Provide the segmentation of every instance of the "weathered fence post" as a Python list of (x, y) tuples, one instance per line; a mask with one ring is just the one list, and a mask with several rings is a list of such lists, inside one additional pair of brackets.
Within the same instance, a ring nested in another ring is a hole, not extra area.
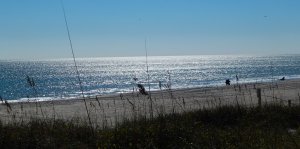
[(261, 89), (259, 88), (257, 89), (256, 89), (258, 100), (258, 106), (261, 107)]
[(288, 100), (288, 106), (291, 107), (291, 100)]
[(299, 102), (299, 106), (300, 104), (300, 94), (298, 92)]

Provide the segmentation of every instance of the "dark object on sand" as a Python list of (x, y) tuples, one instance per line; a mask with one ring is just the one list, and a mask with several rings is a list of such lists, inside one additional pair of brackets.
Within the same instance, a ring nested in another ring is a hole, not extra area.
[(225, 85), (230, 85), (230, 80), (228, 79), (226, 79), (225, 83), (227, 84)]
[(162, 82), (160, 80), (159, 83), (159, 87), (161, 91), (162, 86)]
[(282, 78), (280, 80), (284, 81), (282, 80), (285, 80), (285, 77)]
[(141, 84), (137, 84), (138, 88), (139, 88), (139, 92), (143, 95), (148, 95), (148, 94), (143, 85)]

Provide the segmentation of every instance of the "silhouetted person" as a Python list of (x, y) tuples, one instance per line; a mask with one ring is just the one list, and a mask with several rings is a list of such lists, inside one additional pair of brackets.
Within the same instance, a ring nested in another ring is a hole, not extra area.
[(159, 87), (161, 91), (162, 86), (162, 82), (160, 80), (159, 83)]
[(143, 85), (141, 84), (137, 84), (138, 88), (139, 88), (139, 92), (143, 95), (148, 95), (148, 94)]
[(227, 84), (225, 85), (230, 85), (230, 80), (228, 79), (226, 79), (225, 83)]

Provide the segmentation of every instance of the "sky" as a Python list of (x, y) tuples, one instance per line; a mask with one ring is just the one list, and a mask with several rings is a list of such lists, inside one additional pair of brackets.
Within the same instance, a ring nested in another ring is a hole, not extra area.
[[(300, 0), (295, 0), (63, 0), (71, 36), (76, 57), (98, 57), (145, 56), (145, 39), (147, 43), (148, 55), (153, 56), (178, 55), (222, 55), (226, 54), (249, 55), (300, 54)], [(0, 0), (0, 59), (45, 59), (68, 58), (72, 57), (60, 0)]]

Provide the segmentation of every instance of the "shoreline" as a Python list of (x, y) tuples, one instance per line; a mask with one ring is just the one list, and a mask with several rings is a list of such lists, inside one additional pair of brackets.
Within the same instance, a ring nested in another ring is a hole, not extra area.
[[(70, 100), (83, 100), (81, 96), (83, 96), (81, 95), (79, 96), (59, 97), (60, 96), (54, 97), (32, 97), (28, 98), (12, 99), (6, 100), (7, 102), (11, 104), (20, 103), (26, 103), (45, 102), (65, 101)], [(127, 92), (120, 93), (120, 92), (101, 94), (93, 95), (88, 95), (84, 94), (86, 99), (98, 97), (105, 97), (109, 98), (109, 97), (113, 98), (117, 96), (120, 96), (120, 94), (132, 94), (132, 90)], [(271, 80), (261, 81), (251, 82), (253, 81), (237, 83), (236, 82), (235, 80), (230, 86), (240, 85), (263, 84), (268, 84), (274, 82), (281, 82), (281, 80), (277, 79), (275, 80)], [(205, 86), (193, 87), (186, 87), (170, 89), (173, 91), (182, 90), (194, 89), (209, 88), (207, 89), (213, 88), (217, 88), (226, 86), (224, 82), (222, 86), (222, 84), (213, 85), (215, 84)], [(153, 89), (152, 88), (151, 93), (162, 92), (160, 91), (165, 92), (169, 90), (167, 89), (161, 89), (163, 90), (157, 89)], [(300, 78), (293, 78), (289, 79), (283, 80), (286, 81), (300, 80)], [(0, 105), (5, 103), (1, 102)], [(146, 84), (144, 86), (148, 88)], [(135, 93), (137, 92), (136, 90)]]
[[(258, 101), (255, 87), (256, 88), (262, 88), (262, 104), (270, 104), (275, 103), (284, 105), (288, 105), (288, 100), (291, 100), (292, 104), (300, 104), (300, 79), (290, 79), (282, 81), (277, 80), (273, 82), (259, 83), (246, 83), (237, 85), (233, 84), (229, 86), (185, 88), (159, 91), (151, 91), (151, 100), (146, 96), (136, 93), (129, 93), (109, 95), (100, 96), (86, 97), (86, 102), (87, 108), (93, 123), (103, 125), (112, 125), (125, 119), (130, 119), (141, 116), (150, 117), (152, 113), (154, 116), (161, 113), (184, 112), (190, 111), (201, 108), (213, 108), (224, 105), (258, 106)], [(71, 120), (75, 118), (87, 119), (87, 113), (84, 101), (81, 97), (76, 99), (44, 101), (38, 102), (25, 102), (9, 103), (11, 107), (11, 111), (5, 104), (0, 104), (0, 119), (8, 122), (16, 119), (21, 120), (36, 118), (49, 119), (53, 118), (58, 119)]]

